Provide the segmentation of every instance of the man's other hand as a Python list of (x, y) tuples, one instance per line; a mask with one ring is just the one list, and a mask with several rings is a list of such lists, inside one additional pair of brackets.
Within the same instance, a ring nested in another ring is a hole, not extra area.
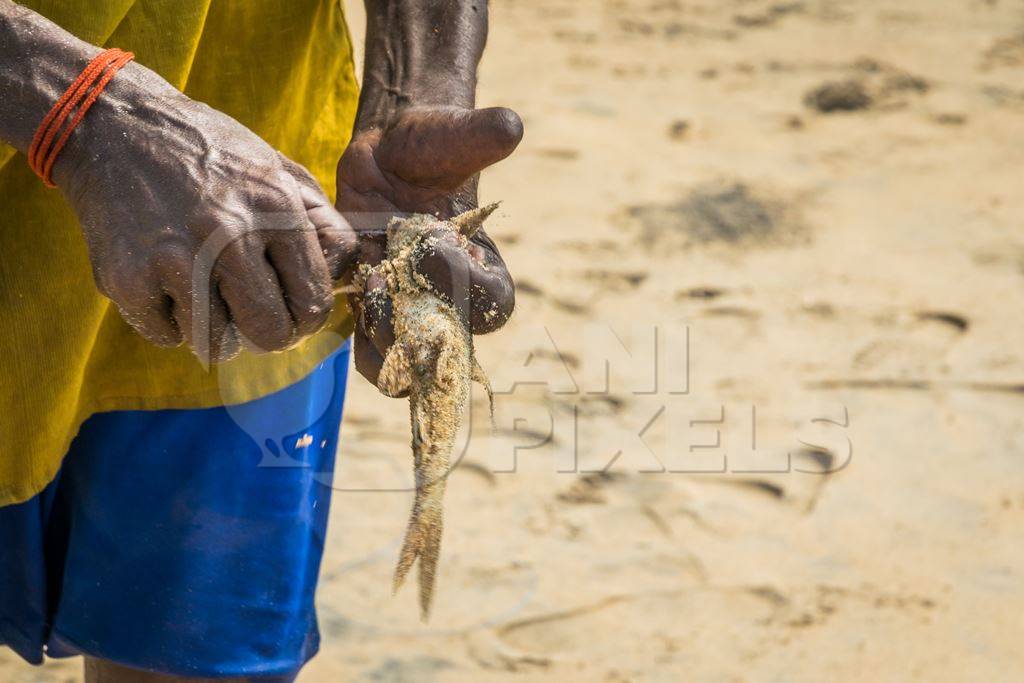
[[(371, 128), (356, 133), (340, 161), (337, 174), (338, 187), (337, 208), (358, 231), (360, 262), (374, 265), (386, 256), (383, 230), (389, 216), (401, 213), (429, 213), (447, 219), (477, 205), (478, 172), (512, 154), (524, 132), (519, 116), (507, 108), (471, 109), (452, 107), (420, 107), (403, 110), (385, 129)], [(514, 286), (510, 275), (494, 243), (481, 231), (465, 249), (451, 237), (419, 262), (419, 269), (453, 304), (466, 312), (472, 331), (478, 335), (500, 328), (514, 309)], [(349, 295), (356, 316), (355, 359), (357, 370), (374, 384), (394, 333), (388, 307), (363, 307), (368, 297), (383, 295), (384, 283), (378, 278), (370, 277), (363, 291)]]

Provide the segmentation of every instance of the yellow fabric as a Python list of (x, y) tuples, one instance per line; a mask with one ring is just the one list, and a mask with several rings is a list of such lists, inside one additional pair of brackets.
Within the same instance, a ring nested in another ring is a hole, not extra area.
[[(209, 371), (184, 347), (164, 351), (148, 344), (120, 319), (115, 307), (95, 290), (84, 242), (72, 212), (57, 190), (47, 190), (29, 169), (23, 156), (0, 144), (0, 330), (0, 371), (3, 391), (0, 400), (0, 506), (23, 501), (38, 493), (53, 479), (80, 424), (92, 413), (120, 409), (194, 408), (244, 402), (277, 390), (303, 377), (350, 332), (350, 316), (340, 299), (328, 328), (295, 349), (279, 354), (242, 357)], [(241, 121), (282, 152), (308, 167), (333, 197), (334, 168), (348, 140), (354, 117), (357, 94), (351, 46), (339, 0), (18, 0), (88, 42), (133, 51), (139, 62), (157, 71), (178, 88)]]

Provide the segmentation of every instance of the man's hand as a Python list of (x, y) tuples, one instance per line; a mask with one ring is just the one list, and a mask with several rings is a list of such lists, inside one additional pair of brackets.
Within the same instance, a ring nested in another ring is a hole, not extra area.
[[(518, 116), (510, 110), (501, 108), (477, 110), (453, 107), (426, 107), (405, 109), (383, 129), (375, 127), (355, 134), (338, 167), (338, 208), (360, 231), (360, 262), (374, 264), (383, 258), (386, 246), (380, 229), (386, 224), (386, 217), (399, 213), (428, 213), (447, 218), (476, 206), (477, 174), (484, 168), (510, 155), (520, 141), (523, 130)], [(481, 230), (466, 249), (449, 236), (435, 250), (420, 261), (419, 270), (459, 309), (466, 311), (472, 331), (478, 335), (500, 328), (512, 313), (515, 287), (495, 245)], [(384, 296), (384, 282), (371, 276), (364, 291), (349, 296), (356, 315), (355, 360), (358, 371), (375, 384), (383, 359), (394, 338), (389, 306), (362, 306), (369, 296)]]
[[(187, 342), (203, 360), (220, 361), (235, 356), (244, 345), (259, 351), (281, 350), (320, 328), (333, 306), (332, 278), (351, 266), (356, 254), (356, 237), (305, 169), (282, 157), (252, 132), (229, 117), (188, 98), (150, 70), (134, 62), (118, 72), (71, 138), (54, 166), (54, 179), (76, 213), (86, 237), (97, 286), (145, 338), (165, 347)], [(0, 2), (0, 138), (25, 152), (40, 121), (82, 69), (100, 52), (34, 12), (7, 0)], [(331, 246), (327, 260), (320, 242)]]
[[(522, 137), (522, 122), (511, 109), (475, 109), (476, 71), (487, 38), (488, 0), (365, 0), (367, 15), (366, 57), (363, 84), (352, 142), (339, 162), (337, 207), (360, 234), (359, 261), (374, 265), (385, 253), (382, 230), (391, 214), (419, 212), (448, 218), (476, 206), (478, 172), (512, 153)], [(473, 333), (485, 333), (498, 328), (508, 319), (514, 306), (514, 284), (493, 242), (480, 230), (466, 250), (450, 238), (420, 262), (419, 268), (458, 309), (465, 311)], [(349, 297), (356, 315), (355, 352), (356, 368), (375, 385), (383, 358), (394, 337), (388, 305), (363, 307), (368, 296), (383, 296), (383, 283), (371, 277), (364, 291)]]
[(322, 327), (334, 305), (331, 275), (317, 233), (331, 234), (333, 267), (337, 274), (355, 245), (354, 235), (306, 171), (280, 155), (243, 125), (203, 104), (190, 100), (143, 66), (123, 69), (93, 110), (80, 135), (56, 169), (56, 180), (77, 214), (87, 242), (98, 289), (116, 303), (126, 321), (150, 341), (165, 347), (187, 342), (202, 360), (222, 361), (235, 356), (243, 346), (258, 352), (282, 350)]

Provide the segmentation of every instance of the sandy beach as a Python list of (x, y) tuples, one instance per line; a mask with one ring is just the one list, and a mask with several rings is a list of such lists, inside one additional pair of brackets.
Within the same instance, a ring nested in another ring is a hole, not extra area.
[[(1024, 679), (1024, 39), (1024, 6), (1011, 0), (704, 0), (496, 0), (480, 82), (480, 106), (507, 105), (522, 114), (527, 134), (517, 154), (482, 176), (481, 201), (503, 201), (489, 225), (519, 283), (516, 314), (505, 330), (478, 340), (478, 355), (498, 391), (495, 430), (487, 424), (485, 397), (478, 391), (461, 461), (449, 479), (445, 533), (433, 618), (421, 625), (411, 585), (392, 598), (389, 584), (412, 497), (407, 404), (385, 398), (352, 373), (319, 598), (323, 648), (299, 681), (944, 681)], [(0, 680), (14, 683), (79, 681), (80, 664), (71, 660), (33, 669), (0, 651)], [(353, 32), (362, 34), (359, 10), (352, 8)]]

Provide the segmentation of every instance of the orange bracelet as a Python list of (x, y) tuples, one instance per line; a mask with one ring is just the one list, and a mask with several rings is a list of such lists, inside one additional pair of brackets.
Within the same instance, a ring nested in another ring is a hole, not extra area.
[[(134, 54), (114, 48), (106, 50), (93, 59), (56, 103), (38, 127), (28, 152), (29, 165), (49, 188), (55, 187), (51, 175), (54, 163), (74, 130), (110, 81), (118, 71), (134, 58)], [(77, 106), (77, 112), (65, 128), (65, 123)], [(59, 132), (60, 137), (53, 141)]]

